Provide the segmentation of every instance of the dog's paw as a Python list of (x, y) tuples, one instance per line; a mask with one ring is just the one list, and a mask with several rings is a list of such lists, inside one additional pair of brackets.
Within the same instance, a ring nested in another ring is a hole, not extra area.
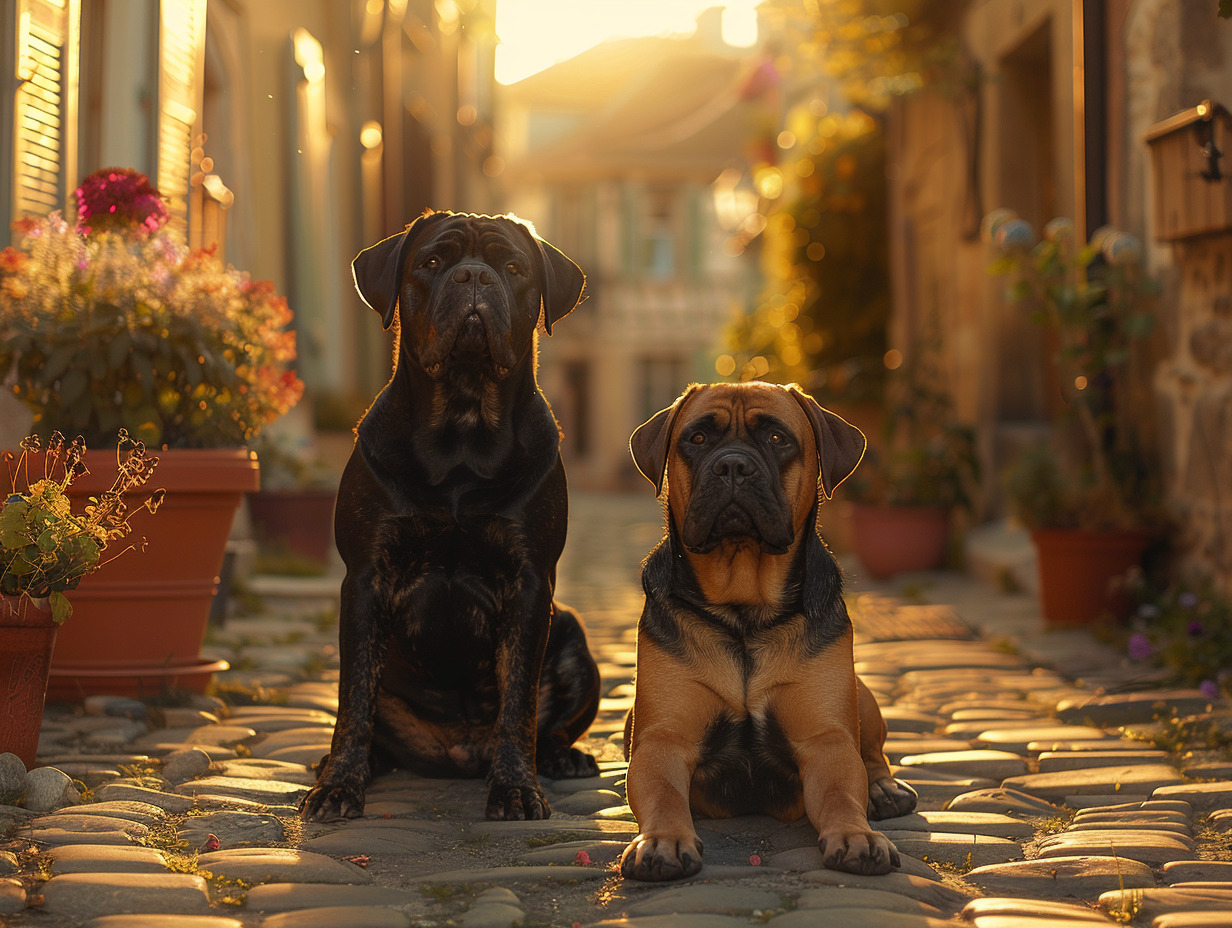
[(550, 806), (537, 783), (509, 784), (496, 783), (491, 786), (485, 813), (487, 820), (537, 820), (549, 818), (551, 813)]
[(548, 752), (537, 759), (537, 769), (539, 774), (550, 779), (565, 779), (594, 777), (599, 775), (597, 763), (592, 755), (573, 747), (565, 747), (561, 750)]
[(348, 782), (327, 782), (320, 783), (306, 794), (301, 801), (299, 808), (299, 816), (304, 821), (314, 821), (321, 822), (362, 816), (365, 802), (365, 791), (363, 786)]
[(819, 836), (818, 843), (825, 868), (863, 875), (886, 874), (902, 865), (897, 849), (883, 834), (873, 831), (860, 831), (846, 832), (838, 831)]
[(884, 777), (869, 784), (869, 796), (867, 814), (870, 819), (881, 820), (908, 814), (915, 809), (918, 797), (916, 791), (907, 783), (892, 777)]
[(703, 844), (695, 835), (657, 837), (640, 833), (627, 847), (621, 856), (620, 869), (624, 878), (655, 882), (683, 879), (697, 874), (702, 868)]

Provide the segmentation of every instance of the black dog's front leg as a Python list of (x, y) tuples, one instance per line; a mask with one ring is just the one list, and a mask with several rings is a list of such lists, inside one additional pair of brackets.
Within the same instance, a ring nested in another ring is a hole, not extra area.
[(486, 818), (507, 820), (544, 819), (550, 817), (550, 808), (538, 781), (535, 768), (537, 725), (538, 686), (551, 619), (551, 586), (539, 577), (529, 577), (525, 571), (519, 590), (505, 604), (500, 620), (505, 630), (497, 644), (497, 680), (500, 696), (500, 705), (493, 735), (492, 761), (487, 779), (490, 786)]
[(376, 694), (384, 648), (389, 637), (381, 620), (382, 608), (369, 575), (357, 580), (349, 571), (341, 588), (339, 709), (329, 755), (318, 777), (317, 785), (304, 797), (300, 805), (300, 817), (307, 822), (361, 817), (364, 807), (366, 790), (371, 774), (369, 755), (374, 726)]

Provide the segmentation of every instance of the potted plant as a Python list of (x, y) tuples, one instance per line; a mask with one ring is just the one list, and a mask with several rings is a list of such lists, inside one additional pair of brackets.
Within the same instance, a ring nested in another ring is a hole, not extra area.
[[(291, 366), (296, 354), (290, 310), (268, 282), (259, 282), (223, 264), (211, 250), (192, 251), (168, 224), (161, 198), (144, 176), (127, 169), (107, 169), (88, 176), (77, 191), (78, 216), (72, 224), (58, 214), (15, 222), (17, 245), (0, 251), (0, 376), (33, 413), (36, 430), (52, 422), (96, 444), (122, 427), (161, 454), (160, 476), (170, 496), (153, 532), (150, 557), (130, 559), (80, 585), (74, 603), (80, 617), (59, 636), (49, 693), (58, 698), (97, 692), (137, 693), (170, 685), (202, 690), (218, 664), (200, 659), (199, 652), (232, 518), (245, 492), (257, 489), (257, 461), (245, 445), (300, 398), (303, 387)], [(116, 474), (101, 462), (89, 461), (92, 473), (75, 482), (70, 492), (87, 496), (107, 488)]]
[(257, 446), (262, 468), (262, 485), (260, 491), (247, 494), (248, 511), (256, 538), (267, 556), (276, 559), (286, 555), (309, 562), (304, 566), (324, 568), (329, 562), (333, 545), (332, 531), (334, 507), (340, 475), (324, 466), (307, 448), (296, 447), (263, 435)]
[[(58, 628), (74, 611), (66, 593), (77, 588), (82, 580), (130, 548), (115, 549), (131, 532), (129, 498), (142, 492), (159, 461), (121, 430), (117, 450), (117, 475), (112, 485), (75, 513), (68, 492), (74, 481), (86, 472), (84, 461), (86, 445), (80, 437), (68, 443), (58, 431), (52, 433), (45, 453), (36, 434), (22, 441), (20, 457), (8, 451), (3, 454), (10, 491), (0, 503), (0, 752), (14, 752), (29, 768), (34, 762), (52, 654)], [(141, 508), (153, 513), (160, 507), (166, 492), (159, 488), (139, 503)]]
[(997, 250), (990, 271), (1011, 278), (1006, 297), (1024, 307), (1034, 322), (1046, 328), (1055, 351), (1053, 363), (1063, 414), (1057, 419), (1052, 440), (1021, 457), (1006, 475), (1006, 493), (1012, 512), (1031, 532), (1038, 559), (1042, 613), (1049, 624), (1082, 624), (1128, 606), (1115, 592), (1113, 580), (1140, 562), (1157, 523), (1157, 490), (1147, 446), (1145, 403), (1135, 395), (1134, 345), (1151, 334), (1155, 323), (1146, 301), (1159, 287), (1142, 269), (1142, 245), (1135, 236), (1107, 227), (1100, 228), (1085, 245), (1078, 242), (1072, 220), (1061, 218), (1049, 222), (1039, 242), (1031, 226), (1006, 209), (986, 216), (983, 235)]
[(954, 510), (971, 507), (970, 491), (978, 480), (979, 469), (974, 430), (958, 420), (950, 392), (943, 387), (941, 371), (932, 362), (936, 351), (923, 351), (895, 369), (886, 387), (890, 401), (884, 417), (881, 443), (870, 445), (863, 463), (849, 482), (854, 502), (850, 514), (854, 550), (870, 576), (883, 579), (901, 572), (939, 568), (946, 562)]

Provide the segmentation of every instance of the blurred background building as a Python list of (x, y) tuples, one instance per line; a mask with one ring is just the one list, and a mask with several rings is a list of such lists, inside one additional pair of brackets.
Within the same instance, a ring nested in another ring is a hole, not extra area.
[[(1228, 322), (1229, 229), (1205, 226), (1193, 235), (1159, 231), (1170, 188), (1154, 176), (1146, 137), (1151, 127), (1206, 100), (1226, 104), (1232, 82), (1232, 30), (1209, 3), (1168, 0), (765, 0), (751, 45), (724, 41), (721, 3), (677, 36), (612, 40), (504, 86), (496, 82), (497, 21), (526, 0), (10, 0), (0, 6), (0, 213), (9, 219), (64, 207), (82, 175), (108, 165), (136, 167), (154, 179), (193, 244), (221, 243), (228, 261), (288, 295), (299, 333), (306, 427), (348, 430), (389, 372), (389, 339), (354, 293), (347, 268), (354, 254), (431, 207), (521, 214), (586, 270), (591, 298), (543, 345), (542, 383), (562, 422), (572, 481), (579, 486), (620, 487), (634, 479), (626, 448), (628, 433), (691, 381), (727, 377), (796, 379), (874, 431), (883, 375), (931, 339), (960, 419), (976, 429), (984, 467), (977, 518), (999, 515), (998, 471), (1056, 413), (1047, 340), (1002, 301), (977, 232), (983, 214), (1006, 205), (1034, 223), (1070, 215), (1084, 234), (1109, 221), (1147, 240), (1149, 267), (1166, 285), (1159, 311), (1164, 339), (1144, 380), (1171, 503), (1188, 520), (1194, 557), (1232, 569), (1232, 494), (1219, 492), (1232, 484), (1232, 326)], [(1226, 197), (1226, 178), (1208, 189), (1208, 199)], [(646, 18), (656, 4), (630, 5)]]

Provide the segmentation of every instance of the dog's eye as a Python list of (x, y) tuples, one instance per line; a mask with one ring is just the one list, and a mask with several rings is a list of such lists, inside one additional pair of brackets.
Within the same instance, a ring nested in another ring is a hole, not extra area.
[(785, 439), (782, 433), (774, 432), (769, 435), (769, 442), (775, 445), (780, 445), (784, 443)]
[(689, 438), (690, 442), (696, 445), (700, 445), (706, 442), (706, 434), (700, 430), (693, 433)]
[(433, 270), (440, 266), (440, 261), (436, 256), (430, 257), (421, 264), (421, 267), (426, 269)]
[(522, 273), (521, 266), (514, 262), (508, 262), (505, 266), (505, 268), (509, 273), (520, 276)]

